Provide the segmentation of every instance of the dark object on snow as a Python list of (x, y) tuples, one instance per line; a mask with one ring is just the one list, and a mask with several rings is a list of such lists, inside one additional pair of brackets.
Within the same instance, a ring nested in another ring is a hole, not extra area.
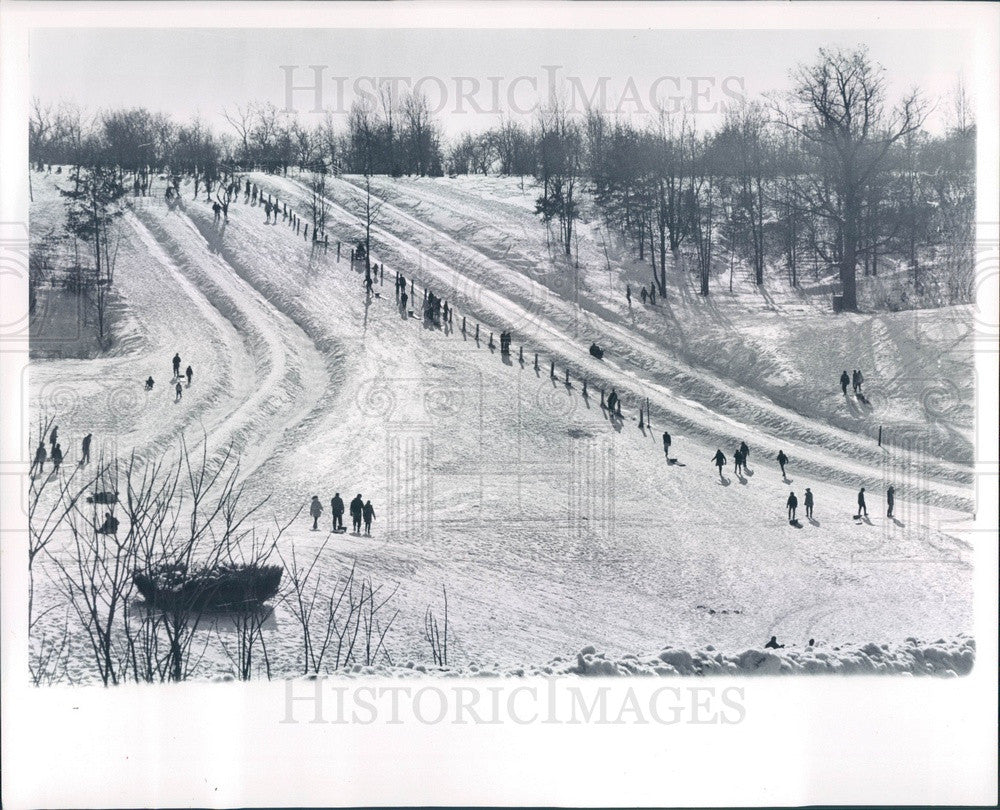
[(591, 355), (598, 359), (603, 359), (604, 354), (604, 350), (595, 343), (592, 343), (589, 350)]
[(777, 643), (776, 636), (772, 636), (769, 641), (765, 644), (765, 648), (775, 649), (779, 649), (784, 648), (785, 645)]
[(153, 389), (154, 385), (154, 381), (151, 376), (146, 379), (145, 385), (145, 390), (149, 391)]
[(119, 521), (109, 512), (107, 512), (103, 524), (97, 529), (97, 534), (115, 535), (119, 525)]
[(87, 503), (98, 504), (113, 504), (118, 502), (118, 492), (100, 491), (102, 492), (96, 492), (92, 495), (87, 497)]
[(150, 607), (173, 610), (196, 610), (256, 606), (275, 596), (279, 588), (283, 569), (278, 565), (266, 566), (219, 563), (210, 567), (200, 567), (189, 571), (186, 565), (159, 566), (146, 573), (133, 571), (133, 582)]

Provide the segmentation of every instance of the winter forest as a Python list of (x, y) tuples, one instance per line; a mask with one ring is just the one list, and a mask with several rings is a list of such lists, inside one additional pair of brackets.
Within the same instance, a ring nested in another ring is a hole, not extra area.
[(31, 379), (29, 526), (31, 677), (35, 685), (266, 678), (326, 672), (351, 675), (530, 674), (894, 673), (963, 675), (973, 668), (970, 545), (960, 534), (972, 519), (973, 375), (969, 332), (976, 291), (976, 120), (961, 80), (946, 98), (895, 92), (869, 50), (828, 47), (789, 69), (790, 87), (733, 103), (710, 129), (682, 105), (643, 117), (577, 109), (558, 97), (529, 116), (502, 114), (486, 129), (449, 134), (426, 96), (383, 88), (342, 115), (288, 116), (272, 102), (231, 103), (220, 124), (178, 119), (149, 107), (94, 108), (34, 97), (29, 120)]

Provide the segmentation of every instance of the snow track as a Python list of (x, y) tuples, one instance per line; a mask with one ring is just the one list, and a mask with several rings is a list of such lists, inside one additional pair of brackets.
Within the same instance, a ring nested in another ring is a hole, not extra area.
[[(757, 459), (783, 448), (795, 459), (796, 468), (810, 475), (851, 485), (874, 487), (881, 477), (872, 476), (885, 462), (888, 455), (908, 457), (908, 451), (875, 447), (871, 439), (810, 419), (776, 405), (761, 394), (745, 390), (687, 366), (661, 347), (626, 327), (575, 306), (551, 290), (458, 241), (387, 202), (380, 202), (380, 220), (387, 222), (373, 227), (379, 256), (451, 300), (460, 312), (467, 312), (489, 323), (492, 328), (514, 330), (514, 340), (557, 360), (560, 371), (569, 366), (576, 381), (586, 375), (591, 388), (616, 386), (628, 409), (633, 410), (647, 397), (653, 406), (653, 424), (679, 428), (678, 435), (695, 436), (703, 442), (729, 448), (744, 440), (757, 449)], [(909, 489), (910, 498), (971, 512), (971, 470), (960, 465), (921, 458), (922, 479)], [(303, 184), (262, 175), (256, 181), (285, 197), (293, 190), (301, 203), (307, 199)], [(328, 197), (340, 222), (360, 224), (352, 210)], [(365, 192), (348, 181), (336, 181), (336, 189), (357, 199)], [(607, 350), (603, 362), (592, 358), (586, 348), (592, 339)]]

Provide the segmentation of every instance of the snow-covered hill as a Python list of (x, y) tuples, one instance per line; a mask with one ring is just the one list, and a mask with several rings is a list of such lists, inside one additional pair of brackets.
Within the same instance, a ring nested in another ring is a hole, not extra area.
[[(637, 269), (611, 254), (612, 274), (596, 260), (598, 226), (581, 235), (580, 284), (544, 252), (545, 234), (512, 184), (378, 180), (382, 207), (373, 232), (374, 260), (385, 265), (385, 280), (366, 301), (361, 265), (352, 269), (346, 254), (360, 235), (357, 178), (330, 181), (330, 252), (315, 247), (282, 222), (265, 226), (261, 207), (232, 203), (228, 223), (215, 225), (210, 207), (185, 188), (183, 207), (171, 210), (158, 198), (139, 200), (127, 217), (115, 285), (128, 310), (128, 339), (114, 356), (97, 360), (32, 362), (31, 387), (34, 412), (55, 412), (73, 464), (81, 435), (93, 431), (97, 451), (168, 451), (179, 437), (240, 451), (249, 495), (270, 497), (267, 509), (286, 519), (318, 495), (327, 507), (334, 492), (371, 498), (377, 514), (372, 538), (311, 532), (301, 516), (282, 541), (302, 553), (324, 546), (322, 571), (333, 578), (353, 561), (376, 581), (398, 586), (399, 617), (389, 642), (395, 660), (429, 660), (421, 629), (424, 612), (448, 588), (452, 661), (490, 660), (511, 667), (591, 643), (611, 656), (664, 646), (742, 649), (774, 634), (802, 645), (811, 637), (878, 644), (910, 636), (951, 637), (971, 629), (971, 547), (959, 534), (972, 520), (971, 468), (966, 464), (972, 383), (967, 361), (955, 361), (951, 402), (930, 412), (911, 401), (934, 376), (935, 345), (963, 354), (953, 332), (967, 314), (959, 310), (836, 318), (800, 295), (739, 289), (731, 300), (699, 299), (677, 284), (663, 309), (626, 308), (620, 289)], [(457, 308), (452, 330), (433, 329), (399, 311), (392, 293), (396, 271), (439, 294)], [(835, 387), (841, 367), (864, 367), (874, 412), (862, 412)], [(254, 174), (253, 180), (306, 217), (309, 193), (299, 180)], [(717, 447), (730, 457), (740, 439), (752, 447), (747, 476), (719, 475), (709, 462)], [(290, 661), (296, 641), (288, 614), (279, 606), (270, 633), (276, 662)], [(809, 487), (816, 495), (815, 520), (789, 526), (784, 499)], [(167, 385), (174, 351), (194, 367), (194, 383), (176, 405)], [(601, 387), (622, 394), (625, 423), (611, 423), (599, 404)], [(35, 206), (59, 205), (51, 180), (38, 178)], [(857, 488), (867, 486), (870, 522), (853, 522)], [(513, 332), (512, 360), (487, 345), (504, 328)], [(890, 481), (897, 489), (896, 519), (884, 518), (883, 490)], [(791, 457), (786, 483), (772, 460), (780, 448)], [(872, 435), (879, 422), (897, 444), (879, 449)], [(637, 403), (649, 399), (652, 428), (638, 425)], [(659, 437), (670, 430), (674, 465), (666, 464)], [(608, 351), (602, 362), (586, 351), (594, 339)], [(158, 385), (147, 394), (141, 383), (151, 373)]]

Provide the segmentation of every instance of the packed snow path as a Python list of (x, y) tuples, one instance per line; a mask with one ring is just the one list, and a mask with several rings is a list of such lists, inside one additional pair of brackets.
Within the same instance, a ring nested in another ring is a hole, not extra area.
[[(54, 410), (51, 385), (81, 386), (72, 413), (58, 412), (63, 436), (94, 430), (98, 447), (158, 449), (182, 433), (194, 442), (204, 428), (214, 449), (233, 443), (247, 455), (244, 471), (253, 495), (268, 495), (277, 517), (290, 517), (317, 493), (326, 507), (321, 525), (328, 526), (331, 494), (371, 498), (378, 514), (373, 538), (310, 532), (303, 516), (283, 541), (304, 552), (325, 542), (324, 573), (334, 578), (352, 559), (378, 582), (398, 583), (401, 618), (393, 633), (395, 658), (427, 658), (419, 629), (428, 604), (440, 611), (440, 587), (447, 584), (455, 658), (515, 664), (593, 642), (612, 653), (684, 644), (751, 645), (777, 633), (780, 639), (899, 640), (911, 635), (954, 635), (971, 627), (970, 547), (952, 533), (967, 516), (929, 502), (964, 506), (969, 496), (943, 463), (933, 476), (920, 466), (894, 468), (855, 462), (838, 449), (843, 430), (820, 426), (781, 445), (794, 460), (785, 484), (770, 458), (776, 448), (768, 432), (675, 394), (654, 361), (643, 377), (631, 366), (593, 360), (585, 351), (590, 338), (620, 340), (617, 324), (590, 325), (579, 335), (569, 331), (557, 300), (524, 317), (515, 294), (498, 281), (496, 290), (456, 275), (457, 269), (382, 226), (375, 261), (389, 265), (378, 296), (365, 301), (360, 267), (352, 270), (346, 254), (360, 224), (348, 208), (336, 203), (328, 254), (283, 224), (265, 225), (261, 207), (231, 204), (228, 224), (215, 226), (209, 205), (192, 199), (188, 185), (183, 207), (171, 210), (157, 200), (138, 204), (116, 280), (137, 334), (119, 356), (93, 361), (45, 361), (32, 366), (35, 408)], [(395, 270), (424, 282), (459, 307), (448, 335), (398, 311), (391, 288)], [(195, 383), (177, 406), (159, 386), (148, 400), (140, 386), (152, 366), (165, 370), (174, 351), (195, 358)], [(598, 380), (627, 394), (625, 414), (634, 417), (634, 396), (650, 396), (654, 430), (641, 433), (632, 417), (615, 427), (599, 407)], [(881, 480), (902, 480), (895, 521), (883, 518), (881, 486), (870, 487), (871, 526), (851, 521), (857, 482)], [(751, 445), (750, 475), (720, 479), (708, 460), (719, 445), (728, 456), (741, 437)], [(801, 499), (806, 485), (817, 494), (816, 521), (794, 529), (785, 519), (784, 499), (793, 488)], [(559, 379), (549, 380), (545, 353), (540, 373), (516, 362), (517, 345), (530, 340), (557, 357)], [(302, 187), (292, 181), (262, 176), (257, 180), (305, 216)], [(515, 331), (512, 363), (487, 348), (488, 332), (509, 324)], [(287, 616), (278, 608), (275, 649), (295, 643)], [(673, 434), (675, 465), (667, 466), (658, 440), (664, 426)], [(108, 414), (108, 398), (125, 389), (134, 405)], [(585, 368), (592, 381), (589, 401), (581, 398), (579, 375)], [(487, 323), (478, 346), (471, 336), (472, 315)], [(572, 388), (560, 378), (568, 359), (573, 364)], [(461, 314), (470, 316), (469, 335), (458, 331)], [(926, 494), (919, 503), (903, 494), (910, 488)], [(348, 249), (337, 264), (336, 238)]]

